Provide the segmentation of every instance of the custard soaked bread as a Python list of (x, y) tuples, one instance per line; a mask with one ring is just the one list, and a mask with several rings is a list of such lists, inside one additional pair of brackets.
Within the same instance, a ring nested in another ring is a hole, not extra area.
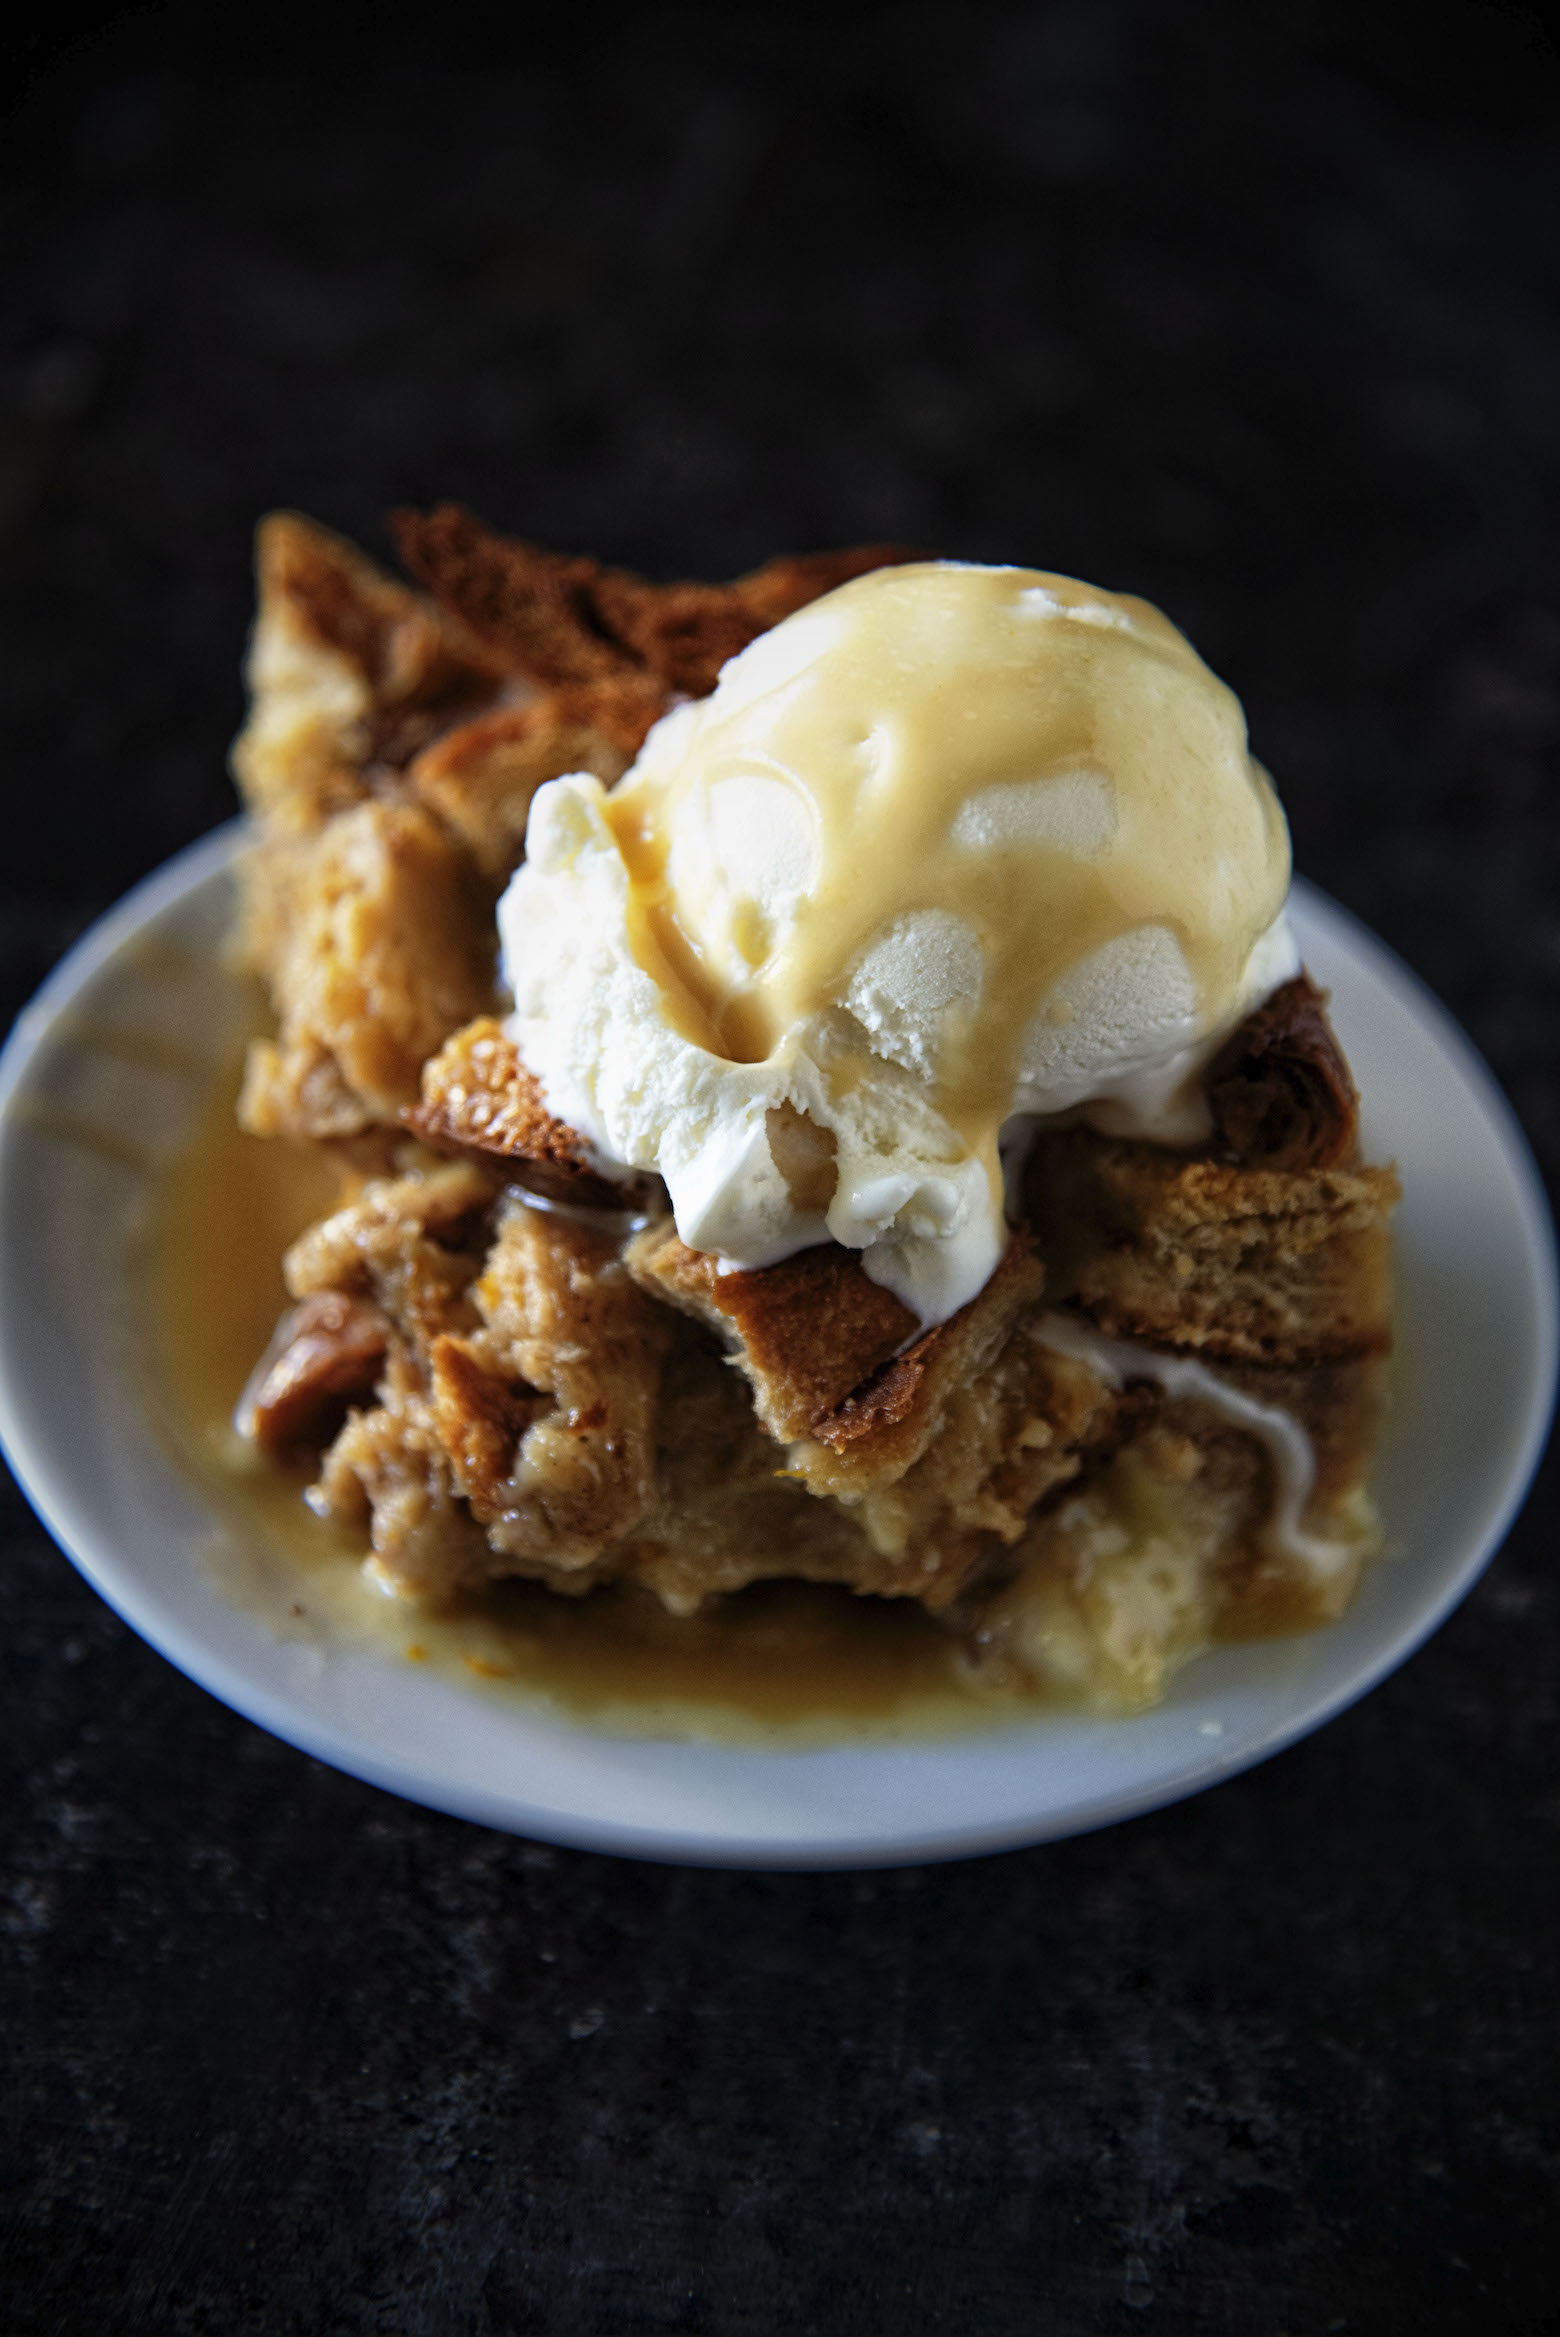
[[(630, 1582), (681, 1615), (763, 1576), (793, 1575), (921, 1602), (959, 1634), (975, 1669), (1124, 1706), (1153, 1700), (1174, 1665), (1217, 1636), (1319, 1623), (1340, 1611), (1380, 1535), (1364, 1488), (1391, 1337), (1388, 1232), (1395, 1177), (1361, 1161), (1353, 1080), (1282, 919), (1288, 845), (1231, 700), (1156, 611), (1032, 572), (911, 568), (873, 600), (886, 549), (777, 562), (730, 586), (667, 586), (507, 541), (453, 509), (396, 522), (415, 592), (308, 522), (282, 515), (262, 528), (252, 713), (234, 762), (258, 826), (245, 877), (245, 946), (272, 991), (279, 1031), (254, 1050), (241, 1108), (248, 1126), (329, 1146), (343, 1165), (342, 1206), (288, 1252), (291, 1309), (249, 1387), (241, 1423), (271, 1453), (312, 1460), (314, 1506), (364, 1529), (385, 1588), (431, 1603), (519, 1574), (571, 1595)], [(902, 860), (906, 822), (920, 839), (899, 917), (875, 911), (866, 805)], [(960, 681), (983, 714), (910, 769)], [(1025, 885), (1049, 901), (1046, 949), (1024, 944)], [(835, 966), (826, 953), (857, 913), (862, 929)], [(1030, 704), (1052, 709), (1015, 763)]]

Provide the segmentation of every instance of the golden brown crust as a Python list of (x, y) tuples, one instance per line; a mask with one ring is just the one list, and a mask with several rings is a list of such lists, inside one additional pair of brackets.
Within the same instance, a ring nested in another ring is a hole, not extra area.
[(374, 768), (401, 761), (435, 732), (492, 699), (502, 680), (500, 669), (463, 627), (427, 599), (388, 577), (351, 545), (301, 516), (283, 511), (265, 519), (257, 532), (257, 619), (249, 656), (251, 711), (231, 756), (234, 772), (249, 808), (273, 829), (302, 834), (368, 795)]
[(888, 1463), (907, 1466), (925, 1450), (941, 1401), (960, 1379), (973, 1377), (991, 1358), (1019, 1308), (1037, 1303), (1044, 1285), (1044, 1269), (1033, 1255), (1027, 1233), (1014, 1232), (994, 1272), (973, 1300), (949, 1319), (933, 1326), (858, 1386), (840, 1405), (811, 1422), (811, 1435), (850, 1460), (869, 1457), (876, 1471)]
[(653, 676), (669, 694), (708, 695), (723, 663), (781, 618), (858, 574), (908, 558), (902, 548), (879, 546), (776, 560), (731, 584), (680, 583), (662, 586), (587, 558), (555, 554), (491, 531), (458, 505), (443, 505), (430, 512), (398, 511), (391, 519), (403, 561), (445, 607), (512, 669), (544, 685), (591, 683), (637, 671)]
[(298, 513), (279, 511), (260, 522), (256, 542), (257, 585), (261, 607), (285, 610), (297, 635), (345, 658), (362, 676), (376, 708), (421, 705), (495, 686), (496, 664), (446, 611), (388, 576), (347, 540)]
[(1209, 1360), (1306, 1365), (1384, 1354), (1392, 1337), (1388, 1219), (1400, 1189), (1394, 1170), (1364, 1167), (1290, 1172), (1238, 1169), (1076, 1129), (1040, 1138), (1026, 1173), (1027, 1213), (1043, 1252), (1056, 1268), (1052, 1289), (1071, 1298), (1109, 1335), (1200, 1353)]
[(484, 1016), (457, 1032), (423, 1069), (421, 1102), (404, 1113), (405, 1123), (432, 1148), (500, 1163), (533, 1189), (553, 1199), (620, 1210), (636, 1206), (644, 1193), (643, 1179), (626, 1186), (595, 1174), (584, 1138), (547, 1110), (540, 1085), (497, 1020)]
[(490, 884), (500, 888), (523, 857), (526, 824), (532, 799), (541, 784), (566, 772), (591, 772), (609, 786), (622, 775), (666, 701), (658, 687), (631, 678), (552, 690), (523, 704), (498, 707), (447, 731), (410, 761), (406, 784), (458, 837)]
[(642, 663), (606, 629), (595, 604), (594, 588), (602, 570), (592, 559), (553, 554), (490, 530), (460, 506), (446, 503), (426, 513), (403, 508), (390, 516), (401, 560), (445, 609), (453, 613), (510, 669), (544, 685), (590, 682), (617, 674)]
[(639, 1284), (738, 1343), (738, 1361), (752, 1383), (757, 1414), (766, 1431), (782, 1444), (809, 1433), (903, 1345), (916, 1328), (916, 1318), (903, 1303), (864, 1274), (858, 1254), (834, 1244), (816, 1246), (769, 1268), (722, 1274), (717, 1257), (684, 1246), (669, 1221), (640, 1233), (625, 1251), (625, 1263)]
[(837, 552), (779, 558), (727, 585), (686, 582), (657, 587), (621, 571), (602, 570), (593, 592), (593, 602), (615, 636), (671, 690), (699, 698), (713, 691), (721, 667), (763, 632), (808, 603), (860, 575), (912, 557), (898, 546), (868, 546)]
[[(972, 1389), (1001, 1395), (1009, 1380), (998, 1363), (1040, 1304), (1045, 1272), (1024, 1233), (1015, 1233), (999, 1265), (977, 1296), (950, 1319), (933, 1327), (831, 1413), (814, 1421), (810, 1436), (793, 1448), (793, 1460), (813, 1493), (849, 1499), (883, 1495), (923, 1470), (910, 1498), (923, 1550), (930, 1518), (938, 1521), (933, 1541), (938, 1571), (946, 1580), (964, 1574), (978, 1553), (980, 1537), (1001, 1529), (988, 1507), (1004, 1475), (1014, 1483), (1010, 1462), (1023, 1451), (1018, 1424), (1007, 1403), (960, 1405)], [(1008, 1495), (996, 1495), (999, 1509), (1011, 1502)]]
[(1205, 1084), (1215, 1129), (1215, 1151), (1223, 1161), (1240, 1167), (1295, 1171), (1341, 1166), (1352, 1159), (1357, 1148), (1358, 1097), (1350, 1071), (1327, 1016), (1325, 995), (1303, 973), (1282, 986), (1242, 1024), (1209, 1067)]
[(854, 1496), (895, 1482), (919, 1461), (940, 1429), (952, 1392), (991, 1362), (1020, 1311), (1037, 1303), (1045, 1278), (1024, 1234), (1015, 1234), (992, 1277), (971, 1303), (906, 1346), (916, 1322), (909, 1309), (868, 1277), (857, 1253), (826, 1243), (770, 1268), (723, 1275), (715, 1258), (688, 1249), (668, 1225), (638, 1235), (624, 1255), (629, 1269), (644, 1286), (735, 1342), (735, 1360), (751, 1384), (757, 1418), (776, 1441), (793, 1446), (792, 1461), (812, 1491)]

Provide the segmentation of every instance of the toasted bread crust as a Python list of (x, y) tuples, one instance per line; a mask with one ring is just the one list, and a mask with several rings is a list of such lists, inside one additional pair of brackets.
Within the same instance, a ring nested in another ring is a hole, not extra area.
[(346, 539), (298, 513), (274, 512), (259, 524), (256, 541), (257, 582), (261, 606), (285, 607), (299, 636), (340, 655), (359, 671), (377, 709), (385, 709), (490, 691), (501, 676), (495, 662), (450, 613), (388, 576)]
[(1357, 1152), (1358, 1096), (1350, 1071), (1327, 1016), (1325, 995), (1303, 973), (1282, 986), (1240, 1026), (1209, 1068), (1205, 1082), (1219, 1157), (1232, 1166), (1294, 1172), (1344, 1166)]
[(734, 1360), (752, 1385), (756, 1415), (770, 1436), (793, 1447), (792, 1462), (812, 1489), (855, 1496), (896, 1481), (919, 1460), (938, 1431), (951, 1390), (990, 1361), (1020, 1309), (1038, 1302), (1045, 1276), (1025, 1234), (1015, 1232), (998, 1267), (973, 1302), (912, 1340), (916, 1322), (909, 1309), (867, 1276), (858, 1253), (827, 1243), (763, 1270), (721, 1273), (718, 1260), (688, 1249), (667, 1225), (637, 1236), (624, 1260), (641, 1285), (700, 1319), (734, 1344)]
[(419, 1070), (455, 1027), (494, 1004), (491, 903), (522, 856), (526, 821), (536, 788), (567, 771), (588, 771), (612, 785), (680, 690), (708, 691), (723, 660), (778, 617), (889, 555), (873, 549), (775, 563), (732, 585), (656, 585), (592, 561), (561, 558), (497, 536), (454, 507), (399, 519), (410, 563), (436, 588), (432, 598), (388, 576), (343, 539), (294, 513), (273, 513), (257, 531), (258, 613), (249, 666), (253, 703), (232, 764), (260, 834), (241, 871), (245, 955), (269, 986), (282, 1029), (255, 1048), (243, 1097), (245, 1126), (310, 1141), (367, 1142), (415, 1098)]
[(685, 583), (660, 586), (587, 558), (554, 554), (489, 530), (462, 508), (448, 503), (430, 512), (398, 511), (391, 518), (403, 561), (443, 606), (511, 668), (544, 685), (591, 683), (639, 671), (655, 678), (666, 692), (702, 696), (713, 690), (721, 665), (781, 618), (856, 576), (911, 556), (898, 547), (876, 546), (776, 560), (729, 585)]
[(916, 1318), (903, 1303), (864, 1274), (858, 1254), (826, 1243), (759, 1271), (722, 1273), (717, 1257), (687, 1248), (668, 1221), (639, 1234), (625, 1252), (625, 1264), (639, 1284), (737, 1343), (737, 1359), (753, 1386), (756, 1411), (765, 1430), (781, 1444), (810, 1433), (904, 1345), (916, 1330)]
[(603, 570), (593, 593), (594, 603), (618, 639), (670, 690), (698, 698), (712, 692), (722, 666), (762, 633), (808, 603), (860, 575), (902, 562), (913, 555), (896, 546), (867, 546), (853, 550), (779, 558), (726, 586), (687, 582), (658, 587), (620, 571)]
[(878, 1449), (917, 1414), (924, 1418), (931, 1408), (927, 1400), (936, 1386), (977, 1370), (982, 1349), (988, 1350), (1018, 1306), (1038, 1301), (1044, 1285), (1044, 1269), (1032, 1255), (1027, 1232), (1014, 1232), (994, 1272), (972, 1302), (946, 1321), (935, 1325), (856, 1387), (842, 1403), (810, 1424), (813, 1437), (852, 1458), (869, 1444)]
[(501, 887), (523, 857), (525, 832), (532, 798), (541, 785), (564, 772), (590, 772), (610, 786), (622, 775), (666, 702), (658, 686), (634, 676), (593, 685), (573, 685), (541, 694), (524, 703), (496, 707), (443, 733), (411, 760), (406, 776), (409, 789), (447, 824), (493, 887)]
[(392, 579), (343, 539), (296, 514), (280, 511), (262, 521), (256, 537), (257, 619), (248, 662), (253, 705), (233, 752), (233, 770), (249, 808), (271, 829), (304, 834), (369, 794), (374, 770), (401, 762), (435, 732), (491, 701), (504, 679), (502, 671), (465, 628), (425, 597)]
[(1295, 1171), (1244, 1169), (1075, 1129), (1041, 1137), (1027, 1167), (1027, 1214), (1043, 1253), (1059, 1267), (1055, 1286), (1109, 1335), (1200, 1354), (1212, 1361), (1311, 1366), (1385, 1354), (1392, 1340), (1388, 1220), (1400, 1190), (1394, 1171), (1366, 1166)]
[(813, 1493), (850, 1499), (883, 1494), (925, 1463), (946, 1435), (951, 1441), (932, 1477), (941, 1477), (943, 1491), (960, 1475), (959, 1441), (968, 1441), (975, 1456), (975, 1481), (988, 1492), (1012, 1457), (1002, 1434), (970, 1436), (967, 1430), (949, 1430), (964, 1391), (982, 1385), (1016, 1335), (1020, 1323), (1040, 1306), (1046, 1275), (1025, 1231), (1015, 1231), (996, 1269), (976, 1297), (952, 1317), (924, 1332), (914, 1345), (877, 1372), (834, 1411), (814, 1421), (810, 1436), (792, 1455)]
[(501, 1164), (528, 1186), (552, 1199), (619, 1210), (636, 1207), (644, 1195), (644, 1179), (627, 1185), (603, 1178), (593, 1170), (586, 1140), (547, 1109), (541, 1086), (498, 1021), (485, 1016), (459, 1030), (423, 1068), (421, 1103), (402, 1113), (407, 1126), (434, 1149)]

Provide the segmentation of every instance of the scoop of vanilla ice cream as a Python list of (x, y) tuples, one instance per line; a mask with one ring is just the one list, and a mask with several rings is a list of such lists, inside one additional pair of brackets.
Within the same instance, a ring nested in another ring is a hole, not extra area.
[(605, 1172), (655, 1170), (666, 1181), (681, 1239), (738, 1267), (759, 1267), (828, 1238), (862, 1251), (864, 1267), (927, 1323), (945, 1318), (979, 1291), (1006, 1244), (999, 1139), (1026, 1119), (1079, 1108), (1112, 1131), (1189, 1142), (1207, 1127), (1198, 1074), (1223, 1037), (1299, 964), (1283, 911), (1289, 876), (1288, 834), (1272, 787), (1248, 753), (1241, 707), (1169, 622), (1145, 603), (1037, 571), (934, 563), (876, 571), (824, 597), (763, 635), (724, 668), (713, 696), (668, 714), (612, 794), (585, 775), (550, 782), (533, 801), (525, 860), (499, 907), (514, 1038), (556, 1113), (588, 1137)]

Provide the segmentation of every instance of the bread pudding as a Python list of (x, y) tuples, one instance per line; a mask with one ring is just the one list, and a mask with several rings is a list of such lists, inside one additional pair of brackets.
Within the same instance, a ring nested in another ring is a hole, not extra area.
[(732, 584), (664, 584), (506, 539), (453, 507), (395, 517), (406, 585), (309, 520), (280, 513), (261, 526), (251, 711), (233, 758), (255, 831), (242, 868), (242, 953), (268, 987), (276, 1033), (252, 1046), (238, 1109), (248, 1130), (320, 1147), (339, 1168), (340, 1204), (288, 1250), (289, 1307), (243, 1396), (240, 1428), (278, 1462), (307, 1458), (314, 1508), (363, 1533), (373, 1579), (399, 1600), (430, 1608), (517, 1576), (573, 1598), (621, 1583), (685, 1618), (763, 1578), (794, 1577), (922, 1606), (957, 1637), (973, 1676), (1122, 1709), (1154, 1702), (1177, 1665), (1214, 1640), (1320, 1625), (1340, 1614), (1380, 1537), (1366, 1485), (1391, 1337), (1388, 1227), (1396, 1176), (1361, 1159), (1354, 1081), (1283, 920), (1288, 837), (1233, 700), (1157, 611), (1058, 577), (917, 561), (890, 546), (775, 561)]

